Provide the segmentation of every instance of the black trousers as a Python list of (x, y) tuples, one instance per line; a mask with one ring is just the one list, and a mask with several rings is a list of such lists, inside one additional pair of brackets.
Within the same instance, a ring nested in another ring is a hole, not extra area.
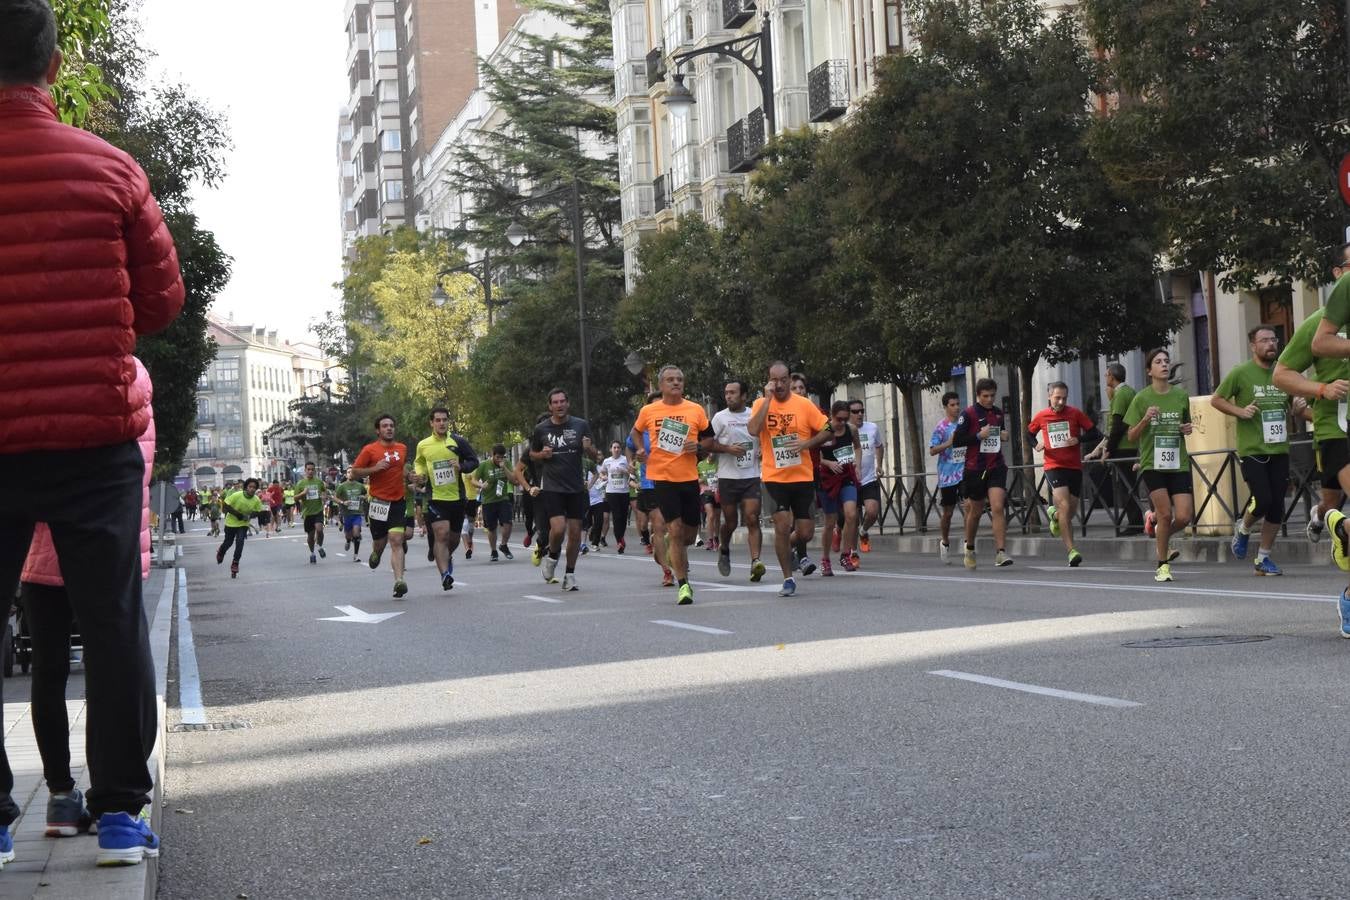
[(605, 493), (606, 503), (609, 509), (611, 522), (616, 542), (624, 539), (629, 517), (630, 499), (628, 493)]
[[(82, 626), (87, 702), (86, 754), (92, 785), (87, 798), (91, 815), (123, 811), (136, 816), (148, 801), (152, 783), (147, 763), (155, 741), (157, 717), (153, 665), (142, 598), (140, 546), (144, 460), (136, 442), (79, 450), (0, 454), (0, 467), (22, 476), (13, 478), (0, 497), (0, 591), (15, 591), (37, 519), (48, 522), (72, 609)], [(0, 756), (0, 825), (12, 822), (17, 812), (12, 801), (13, 777), (6, 757)], [(34, 640), (45, 641), (51, 636), (34, 631)]]
[(250, 530), (249, 526), (237, 527), (226, 525), (224, 531), (224, 540), (220, 547), (219, 552), (222, 556), (229, 551), (231, 544), (235, 546), (233, 557), (233, 562), (238, 563), (242, 557), (245, 541), (249, 534)]
[(48, 790), (53, 793), (71, 791), (75, 785), (70, 768), (69, 723), (65, 700), (70, 668), (70, 640), (74, 618), (66, 592), (63, 587), (23, 583), (22, 598), (32, 643), (31, 694), (31, 716)]

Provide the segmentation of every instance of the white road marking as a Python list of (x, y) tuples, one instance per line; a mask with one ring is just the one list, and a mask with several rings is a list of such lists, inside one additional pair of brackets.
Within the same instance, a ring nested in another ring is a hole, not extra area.
[(527, 599), (542, 602), (556, 604), (561, 604), (565, 602), (561, 599), (548, 597), (537, 595), (524, 595), (523, 599)]
[(182, 724), (207, 724), (201, 691), (199, 671), (189, 617), (187, 579), (186, 569), (180, 567), (177, 571), (178, 585), (178, 647), (179, 693)]
[(705, 588), (710, 592), (748, 592), (777, 593), (780, 589), (780, 585), (770, 584), (740, 583), (724, 582), (710, 582), (690, 580), (690, 584)]
[(334, 606), (344, 615), (336, 617), (321, 617), (317, 620), (324, 621), (348, 622), (364, 624), (376, 624), (402, 614), (402, 611), (383, 613), (367, 613), (353, 606)]
[(722, 629), (669, 620), (651, 620), (652, 624), (655, 624), (677, 628), (690, 630), (708, 634), (721, 635), (733, 634), (734, 632)]
[(1129, 708), (1141, 706), (1141, 703), (1125, 700), (1034, 685), (952, 670), (932, 670), (927, 674), (961, 680), (1030, 693), (1118, 708)]

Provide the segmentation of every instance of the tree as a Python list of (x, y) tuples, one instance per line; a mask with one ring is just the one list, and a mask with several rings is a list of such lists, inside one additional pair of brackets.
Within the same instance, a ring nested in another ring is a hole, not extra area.
[(55, 0), (53, 6), (57, 27), (58, 45), (65, 59), (57, 81), (51, 88), (61, 121), (83, 128), (90, 115), (98, 105), (113, 98), (116, 92), (94, 60), (107, 53), (113, 28), (109, 0)]
[(1120, 99), (1117, 108), (1096, 122), (1091, 134), (1093, 152), (1116, 183), (1132, 197), (1157, 207), (1164, 222), (1168, 254), (1176, 268), (1221, 272), (1224, 289), (1251, 288), (1265, 281), (1322, 280), (1330, 250), (1341, 243), (1346, 216), (1336, 186), (1339, 157), (1350, 147), (1350, 89), (1347, 85), (1345, 5), (1339, 0), (1297, 0), (1203, 3), (1192, 0), (1083, 0), (1085, 19), (1092, 39), (1108, 50), (1106, 87)]

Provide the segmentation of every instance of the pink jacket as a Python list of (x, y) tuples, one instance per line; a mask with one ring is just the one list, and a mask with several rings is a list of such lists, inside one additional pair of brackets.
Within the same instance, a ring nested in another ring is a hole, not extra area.
[[(143, 482), (140, 553), (143, 580), (149, 577), (151, 553), (149, 494), (156, 444), (155, 427), (151, 403), (152, 387), (149, 374), (140, 360), (133, 357), (136, 370), (135, 392), (145, 397), (144, 408), (148, 424), (138, 439), (145, 462), (145, 473)], [(57, 587), (64, 586), (57, 555), (46, 523), (37, 523), (27, 559), (22, 574), (22, 581)]]

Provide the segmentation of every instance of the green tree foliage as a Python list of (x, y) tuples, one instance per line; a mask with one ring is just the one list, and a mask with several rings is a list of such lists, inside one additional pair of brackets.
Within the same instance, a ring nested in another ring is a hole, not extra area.
[(53, 7), (57, 25), (58, 45), (64, 57), (62, 69), (52, 91), (62, 121), (82, 128), (96, 106), (115, 97), (115, 89), (106, 79), (100, 67), (94, 60), (107, 54), (112, 31), (111, 7), (110, 0), (54, 0)]
[(1326, 278), (1327, 251), (1340, 243), (1346, 214), (1336, 188), (1338, 159), (1350, 148), (1350, 90), (1347, 86), (1345, 6), (1340, 0), (1241, 0), (1207, 3), (1196, 0), (1084, 0), (1083, 8), (1090, 37), (1108, 50), (1106, 88), (1119, 98), (1119, 107), (1099, 119), (1092, 133), (1092, 149), (1113, 179), (1128, 193), (1161, 210), (1170, 258), (1177, 268), (1221, 272), (1225, 289), (1250, 288), (1271, 277), (1282, 280)]

